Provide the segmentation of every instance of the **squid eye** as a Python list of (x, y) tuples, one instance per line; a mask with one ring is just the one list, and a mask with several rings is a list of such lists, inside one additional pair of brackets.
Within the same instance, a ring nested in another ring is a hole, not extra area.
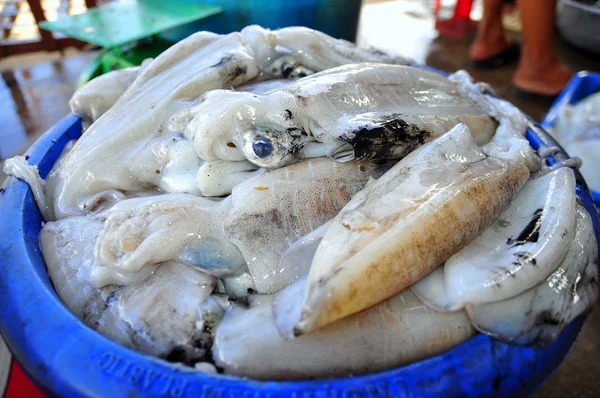
[(252, 148), (257, 157), (263, 159), (267, 157), (272, 154), (274, 148), (270, 140), (263, 136), (258, 135), (254, 140), (252, 144)]

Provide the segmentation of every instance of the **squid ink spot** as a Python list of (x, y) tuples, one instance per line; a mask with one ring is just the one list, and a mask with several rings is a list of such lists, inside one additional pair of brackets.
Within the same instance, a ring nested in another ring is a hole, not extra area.
[[(378, 179), (395, 165), (395, 163), (391, 162), (387, 162), (379, 164), (378, 165), (371, 173), (370, 172), (371, 177), (377, 180)], [(410, 172), (410, 168), (406, 168), (406, 173)]]
[(257, 157), (263, 159), (271, 155), (274, 149), (272, 144), (270, 140), (263, 136), (257, 136), (252, 144), (253, 151)]
[(578, 297), (579, 296), (577, 292), (578, 284), (578, 280), (575, 280), (575, 284), (574, 282), (571, 286), (570, 298), (571, 302), (574, 302)]
[(291, 128), (287, 128), (286, 131), (289, 134), (293, 137), (307, 136), (308, 135), (305, 130), (300, 128), (293, 127)]
[(242, 298), (232, 297), (228, 297), (228, 300), (230, 303), (238, 305), (244, 308), (249, 308), (249, 302), (247, 296)]
[(530, 221), (527, 226), (523, 229), (516, 239), (511, 238), (513, 237), (508, 238), (506, 244), (514, 247), (528, 243), (533, 243), (538, 241), (539, 237), (539, 232), (541, 224), (541, 219), (543, 212), (543, 208), (538, 208), (534, 213)]
[(212, 348), (212, 341), (210, 344), (205, 350), (204, 354), (202, 358), (202, 362), (207, 362), (213, 364), (214, 364), (214, 359), (212, 353), (211, 346)]
[(530, 253), (526, 252), (517, 252), (513, 254), (516, 258), (514, 262), (513, 261), (513, 265), (520, 265), (522, 266), (527, 264), (528, 263), (532, 264), (534, 267), (537, 263), (537, 261)]
[(213, 65), (212, 68), (222, 69), (219, 72), (224, 86), (228, 86), (232, 84), (238, 77), (247, 74), (247, 66), (243, 65), (242, 66), (238, 65), (234, 66), (232, 65), (234, 57), (235, 56), (229, 55), (223, 57), (220, 61)]
[(371, 160), (399, 158), (415, 149), (424, 143), (431, 134), (429, 131), (421, 129), (414, 125), (406, 122), (397, 115), (392, 115), (387, 118), (382, 120), (372, 122), (372, 123), (351, 132), (342, 134), (339, 138), (353, 147), (354, 151), (354, 160)]
[(110, 295), (106, 298), (105, 303), (106, 307), (108, 307), (111, 302), (116, 300), (117, 299), (116, 294), (123, 288), (120, 286), (109, 294)]
[(170, 353), (165, 356), (165, 360), (172, 363), (178, 363), (185, 362), (186, 358), (186, 350), (181, 347), (175, 347)]
[(288, 78), (292, 72), (294, 67), (286, 64), (284, 64), (281, 69), (281, 73), (284, 78)]
[(218, 63), (217, 63), (210, 67), (212, 68), (218, 68), (226, 65), (234, 58), (230, 55), (227, 55), (220, 59)]
[(556, 326), (561, 324), (560, 320), (555, 317), (554, 316), (549, 310), (547, 310), (539, 313), (536, 317), (535, 324), (540, 325)]
[(205, 315), (205, 321), (201, 332), (199, 337), (194, 340), (194, 347), (195, 347), (203, 351), (201, 361), (213, 363), (212, 348), (214, 341), (214, 333), (216, 326), (217, 320), (210, 317), (207, 320)]
[(230, 74), (230, 80), (232, 81), (238, 77), (247, 73), (247, 67), (245, 66), (236, 66)]

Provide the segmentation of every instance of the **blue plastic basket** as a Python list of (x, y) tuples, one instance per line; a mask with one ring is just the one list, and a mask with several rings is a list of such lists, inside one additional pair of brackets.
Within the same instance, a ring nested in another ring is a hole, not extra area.
[[(542, 119), (541, 125), (546, 128), (552, 128), (557, 123), (559, 116), (561, 107), (566, 104), (573, 105), (585, 98), (600, 91), (600, 74), (583, 71), (575, 75), (569, 82), (563, 91), (556, 100), (543, 120)], [(600, 192), (590, 191), (597, 205), (600, 205)]]
[[(30, 377), (41, 389), (54, 395), (71, 397), (84, 396), (105, 397), (140, 396), (261, 398), (272, 397), (314, 398), (319, 397), (403, 397), (524, 396), (538, 387), (559, 365), (575, 342), (585, 317), (580, 316), (569, 325), (552, 345), (544, 348), (526, 348), (505, 344), (480, 334), (443, 354), (403, 367), (375, 374), (331, 380), (291, 382), (261, 382), (229, 376), (204, 374), (148, 356), (137, 353), (113, 342), (87, 327), (63, 306), (50, 283), (40, 249), (38, 237), (41, 227), (42, 218), (27, 183), (9, 177), (0, 195), (0, 292), (2, 299), (0, 310), (0, 330), (15, 358)], [(29, 162), (39, 167), (41, 176), (45, 177), (58, 157), (64, 145), (81, 134), (81, 120), (72, 115), (65, 118), (40, 138), (27, 152)], [(591, 197), (580, 174), (576, 172), (578, 180), (577, 195), (592, 216), (596, 235), (600, 237), (600, 229)], [(542, 144), (553, 146), (554, 141), (542, 131), (529, 131), (527, 137), (535, 149)], [(564, 160), (567, 155), (559, 152), (550, 162)]]

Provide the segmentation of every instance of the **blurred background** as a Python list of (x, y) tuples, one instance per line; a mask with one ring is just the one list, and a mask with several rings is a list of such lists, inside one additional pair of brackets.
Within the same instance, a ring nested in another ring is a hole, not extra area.
[[(110, 70), (138, 64), (146, 57), (154, 57), (174, 42), (198, 30), (207, 30), (223, 33), (239, 30), (250, 23), (272, 28), (294, 25), (303, 25), (321, 30), (333, 36), (412, 58), (416, 61), (449, 72), (466, 68), (476, 80), (490, 83), (499, 95), (514, 103), (539, 122), (551, 103), (516, 97), (511, 90), (511, 78), (517, 63), (482, 71), (469, 66), (469, 47), (475, 35), (477, 23), (482, 17), (482, 2), (469, 0), (309, 0), (283, 1), (239, 0), (166, 1), (148, 0), (105, 1), (97, 0), (52, 0), (36, 1), (0, 0), (0, 186), (5, 178), (1, 171), (3, 160), (21, 153), (45, 131), (69, 113), (68, 101), (76, 88), (90, 79)], [(584, 70), (600, 72), (600, 2), (560, 0), (558, 4), (556, 46), (560, 60), (574, 71)], [(536, 397), (596, 396), (600, 388), (600, 311), (596, 310), (588, 320), (576, 346), (561, 367), (536, 393)], [(518, 42), (522, 31), (518, 8), (509, 4), (503, 11), (503, 24), (510, 37)], [(64, 18), (80, 14), (85, 16), (78, 19)]]

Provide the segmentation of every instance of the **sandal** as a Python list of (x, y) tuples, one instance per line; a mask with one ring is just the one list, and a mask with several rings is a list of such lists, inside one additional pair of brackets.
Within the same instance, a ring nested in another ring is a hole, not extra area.
[(473, 68), (480, 69), (492, 69), (504, 66), (515, 62), (519, 59), (520, 53), (520, 47), (518, 43), (513, 43), (509, 48), (500, 53), (490, 57), (483, 59), (471, 59), (469, 63)]
[(513, 85), (512, 90), (513, 95), (527, 101), (539, 103), (545, 105), (551, 105), (555, 102), (557, 98), (560, 93), (554, 94), (544, 94), (526, 90), (520, 88)]

